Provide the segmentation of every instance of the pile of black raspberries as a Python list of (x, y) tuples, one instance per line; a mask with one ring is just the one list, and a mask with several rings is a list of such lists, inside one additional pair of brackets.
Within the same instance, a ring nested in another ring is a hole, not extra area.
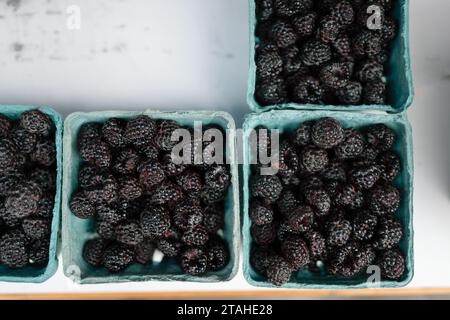
[[(271, 284), (280, 285), (286, 284), (297, 271), (304, 270), (323, 275), (327, 274), (340, 278), (356, 278), (367, 271), (367, 266), (376, 265), (380, 267), (382, 279), (401, 280), (405, 270), (405, 259), (398, 245), (403, 237), (403, 226), (396, 216), (401, 200), (401, 191), (394, 186), (394, 181), (402, 171), (401, 159), (393, 150), (396, 138), (395, 132), (383, 124), (372, 125), (362, 129), (344, 128), (334, 118), (322, 118), (316, 121), (309, 121), (302, 124), (291, 134), (280, 137), (278, 171), (277, 175), (260, 175), (261, 165), (254, 165), (251, 186), (250, 218), (252, 222), (251, 233), (253, 240), (250, 261), (255, 271), (266, 277)], [(260, 140), (261, 149), (266, 145)]]
[(32, 110), (23, 113), (18, 120), (14, 121), (0, 114), (0, 263), (10, 268), (21, 268), (27, 266), (43, 267), (48, 264), (51, 229), (56, 188), (56, 160), (55, 129), (54, 124), (49, 116), (37, 110)]
[[(152, 263), (155, 250), (159, 250), (167, 258), (176, 258), (184, 273), (197, 276), (223, 269), (229, 263), (229, 252), (228, 243), (219, 235), (224, 226), (224, 200), (231, 181), (231, 175), (227, 165), (219, 164), (175, 164), (172, 160), (171, 154), (173, 147), (179, 143), (171, 139), (173, 131), (183, 128), (172, 120), (156, 120), (143, 115), (127, 120), (112, 118), (103, 123), (87, 123), (81, 127), (78, 136), (79, 153), (84, 163), (80, 166), (78, 182), (79, 189), (73, 194), (70, 203), (71, 212), (81, 219), (94, 218), (98, 237), (85, 243), (83, 251), (84, 259), (94, 267), (104, 267), (111, 272), (120, 272), (135, 263), (148, 265)], [(192, 152), (203, 147), (205, 157), (210, 142), (200, 142), (191, 138)]]
[(393, 0), (255, 0), (257, 21), (256, 36), (260, 39), (256, 51), (256, 80), (255, 99), (263, 106), (273, 105), (291, 102), (303, 104), (350, 105), (370, 104), (381, 105), (386, 104), (385, 66), (390, 57), (389, 48), (397, 33), (397, 23), (393, 16)]

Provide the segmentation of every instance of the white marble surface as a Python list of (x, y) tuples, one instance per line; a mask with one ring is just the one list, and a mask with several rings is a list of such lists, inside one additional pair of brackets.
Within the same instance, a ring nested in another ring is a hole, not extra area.
[[(245, 102), (248, 52), (247, 0), (0, 0), (0, 104), (15, 104), (49, 105), (65, 115), (79, 110), (140, 109), (149, 107), (161, 109), (203, 109), (226, 110), (232, 113), (238, 124), (248, 109)], [(450, 287), (450, 150), (449, 146), (450, 128), (450, 40), (446, 34), (450, 26), (450, 2), (445, 0), (411, 0), (411, 43), (416, 94), (414, 102), (408, 113), (413, 126), (415, 150), (415, 277), (409, 287)], [(132, 283), (111, 285), (77, 286), (65, 278), (60, 268), (58, 274), (42, 285), (16, 284), (0, 284), (0, 293), (15, 292), (87, 292), (205, 290), (245, 290), (254, 289), (246, 283), (240, 272), (231, 282), (216, 284), (169, 283)], [(81, 30), (69, 30), (66, 25), (68, 16), (66, 10), (69, 5), (77, 5), (81, 10)]]

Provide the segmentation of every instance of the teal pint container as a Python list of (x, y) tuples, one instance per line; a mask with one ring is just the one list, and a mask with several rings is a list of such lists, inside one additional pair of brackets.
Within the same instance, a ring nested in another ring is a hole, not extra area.
[[(382, 123), (393, 129), (397, 135), (397, 139), (394, 149), (400, 157), (403, 165), (402, 173), (395, 182), (402, 194), (402, 201), (396, 216), (402, 223), (404, 227), (404, 235), (399, 247), (405, 255), (406, 268), (403, 278), (398, 281), (381, 281), (378, 286), (386, 288), (394, 288), (406, 286), (413, 278), (413, 175), (412, 133), (410, 125), (405, 114), (393, 115), (382, 115), (362, 113), (323, 111), (307, 111), (286, 110), (282, 111), (274, 111), (258, 114), (251, 114), (246, 117), (243, 127), (244, 135), (243, 195), (243, 256), (244, 276), (251, 285), (259, 287), (275, 287), (253, 269), (249, 262), (252, 240), (250, 232), (251, 222), (249, 216), (249, 206), (250, 196), (249, 183), (251, 175), (251, 159), (249, 139), (251, 131), (260, 125), (271, 129), (280, 129), (280, 134), (292, 132), (303, 122), (324, 117), (332, 117), (338, 120), (346, 127), (358, 128), (373, 124)], [(283, 286), (283, 288), (312, 289), (345, 289), (368, 288), (372, 287), (367, 282), (369, 275), (364, 274), (354, 279), (347, 279), (337, 278), (331, 275), (317, 274), (307, 271), (300, 271), (293, 275), (290, 282)]]
[[(231, 115), (225, 112), (194, 111), (190, 112), (164, 112), (149, 110), (143, 112), (113, 111), (82, 113), (74, 113), (68, 116), (65, 122), (64, 147), (64, 167), (62, 209), (63, 213), (62, 226), (62, 247), (64, 274), (79, 284), (89, 284), (152, 280), (169, 281), (218, 282), (231, 280), (236, 274), (238, 267), (240, 236), (239, 211), (239, 188), (238, 169), (235, 159), (236, 155), (235, 138), (235, 123)], [(167, 259), (147, 265), (134, 264), (119, 274), (112, 274), (103, 268), (95, 268), (86, 263), (82, 256), (83, 246), (86, 240), (96, 237), (93, 219), (83, 220), (73, 215), (69, 207), (70, 197), (77, 187), (78, 171), (81, 163), (77, 147), (77, 134), (82, 125), (89, 122), (103, 123), (108, 119), (114, 117), (124, 119), (129, 119), (144, 114), (156, 119), (168, 119), (176, 121), (182, 125), (193, 126), (195, 122), (200, 121), (204, 126), (211, 124), (217, 125), (227, 131), (226, 157), (231, 161), (232, 184), (225, 200), (225, 217), (224, 238), (228, 241), (230, 252), (230, 262), (222, 271), (207, 274), (201, 278), (183, 274), (181, 269), (173, 258)]]
[(398, 113), (403, 111), (411, 105), (413, 98), (413, 84), (410, 58), (409, 35), (409, 0), (401, 0), (393, 1), (395, 17), (398, 23), (398, 34), (391, 45), (390, 59), (385, 67), (388, 89), (388, 94), (387, 105), (357, 105), (353, 106), (286, 103), (285, 104), (266, 106), (261, 106), (254, 98), (256, 78), (255, 51), (259, 41), (255, 34), (257, 22), (255, 10), (255, 0), (249, 0), (250, 16), (250, 54), (248, 82), (247, 103), (252, 111), (257, 113), (277, 109), (322, 110), (362, 111), (363, 110), (376, 110), (385, 111), (391, 113)]
[(4, 115), (11, 119), (15, 120), (19, 118), (22, 113), (26, 111), (37, 109), (49, 115), (55, 126), (55, 142), (57, 150), (57, 172), (56, 187), (55, 202), (51, 227), (51, 233), (48, 264), (45, 267), (37, 268), (29, 266), (18, 269), (11, 269), (5, 266), (0, 266), (0, 281), (8, 282), (29, 283), (41, 283), (47, 280), (54, 275), (58, 267), (57, 248), (59, 238), (61, 190), (62, 176), (62, 147), (63, 125), (62, 117), (54, 110), (48, 107), (18, 106), (0, 106), (0, 114)]

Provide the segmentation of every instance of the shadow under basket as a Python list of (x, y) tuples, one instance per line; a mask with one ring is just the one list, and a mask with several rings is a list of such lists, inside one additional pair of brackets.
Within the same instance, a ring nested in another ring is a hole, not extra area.
[[(240, 230), (239, 219), (239, 188), (238, 171), (235, 159), (235, 124), (233, 119), (228, 113), (200, 111), (190, 112), (164, 112), (149, 110), (143, 112), (112, 111), (84, 113), (74, 113), (68, 116), (65, 122), (64, 147), (64, 168), (62, 209), (63, 207), (62, 246), (64, 274), (79, 284), (88, 284), (154, 280), (167, 281), (219, 282), (231, 280), (235, 275), (238, 268)], [(227, 131), (226, 157), (232, 161), (230, 165), (232, 177), (232, 182), (225, 200), (225, 226), (223, 230), (224, 238), (228, 242), (230, 253), (230, 261), (222, 271), (206, 273), (202, 278), (184, 274), (174, 258), (165, 258), (160, 262), (154, 262), (146, 265), (134, 264), (118, 274), (111, 273), (104, 268), (96, 268), (86, 263), (82, 256), (83, 245), (87, 240), (97, 237), (94, 227), (94, 219), (82, 220), (73, 215), (69, 207), (70, 196), (78, 187), (78, 173), (81, 162), (78, 152), (77, 143), (77, 137), (80, 127), (84, 124), (90, 122), (103, 123), (110, 118), (130, 119), (143, 114), (156, 119), (162, 119), (173, 120), (184, 126), (193, 126), (195, 122), (201, 122), (203, 126), (212, 124), (217, 125)]]
[(374, 110), (385, 111), (391, 113), (399, 113), (405, 111), (411, 104), (413, 100), (413, 84), (410, 57), (409, 32), (409, 0), (401, 0), (393, 1), (394, 8), (393, 9), (394, 16), (398, 24), (398, 33), (390, 47), (390, 55), (389, 60), (385, 66), (386, 79), (387, 83), (387, 105), (331, 105), (309, 104), (287, 103), (277, 105), (263, 106), (258, 103), (255, 99), (256, 73), (255, 54), (259, 40), (255, 33), (257, 24), (255, 0), (249, 0), (250, 14), (250, 54), (248, 82), (247, 102), (251, 110), (258, 113), (276, 109), (318, 110), (330, 110), (353, 111)]
[(62, 146), (63, 124), (62, 117), (55, 111), (48, 107), (18, 106), (11, 105), (7, 106), (2, 105), (0, 108), (0, 114), (1, 114), (13, 120), (17, 120), (22, 113), (31, 110), (39, 110), (48, 115), (54, 123), (55, 129), (55, 143), (57, 150), (57, 167), (56, 190), (51, 227), (51, 232), (49, 252), (49, 260), (47, 265), (43, 267), (36, 267), (28, 266), (18, 269), (12, 269), (2, 265), (0, 267), (0, 281), (6, 282), (29, 283), (41, 283), (47, 280), (54, 275), (58, 268), (57, 247), (59, 238), (60, 218), (61, 187), (62, 175)]
[[(262, 276), (253, 269), (250, 263), (250, 254), (252, 243), (252, 238), (250, 232), (251, 222), (249, 216), (250, 191), (249, 184), (251, 173), (250, 163), (251, 159), (251, 149), (248, 143), (251, 131), (260, 125), (270, 129), (280, 129), (280, 134), (292, 132), (303, 122), (324, 117), (332, 117), (341, 122), (344, 127), (361, 128), (373, 124), (382, 123), (396, 131), (397, 137), (394, 149), (402, 161), (402, 171), (400, 175), (394, 182), (395, 186), (401, 191), (402, 197), (400, 207), (396, 214), (396, 218), (400, 220), (404, 228), (404, 234), (400, 244), (400, 248), (405, 256), (405, 271), (403, 277), (397, 281), (380, 281), (376, 287), (391, 288), (396, 288), (405, 286), (412, 280), (414, 267), (413, 260), (413, 166), (412, 133), (410, 125), (405, 115), (375, 115), (371, 114), (324, 111), (301, 111), (289, 110), (287, 111), (275, 111), (259, 114), (251, 114), (246, 117), (244, 124), (244, 154), (243, 177), (243, 254), (244, 276), (250, 284), (259, 287), (276, 287), (268, 282), (266, 278)], [(372, 288), (376, 286), (366, 281), (371, 274), (362, 274), (356, 278), (344, 279), (323, 273), (317, 274), (306, 270), (301, 270), (293, 275), (290, 281), (281, 288), (314, 289), (347, 289)]]

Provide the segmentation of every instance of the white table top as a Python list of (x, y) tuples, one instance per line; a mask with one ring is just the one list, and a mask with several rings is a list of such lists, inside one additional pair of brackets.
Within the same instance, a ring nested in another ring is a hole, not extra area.
[[(75, 111), (87, 111), (117, 109), (204, 109), (229, 111), (240, 125), (242, 116), (250, 111), (246, 105), (246, 93), (248, 54), (248, 8), (246, 0), (213, 1), (209, 0), (81, 0), (73, 1), (81, 10), (81, 30), (68, 30), (67, 23), (66, 2), (53, 0), (18, 0), (0, 2), (0, 104), (48, 105), (65, 115)], [(446, 34), (450, 26), (450, 2), (445, 0), (411, 0), (411, 45), (416, 95), (408, 114), (413, 126), (415, 154), (415, 276), (409, 288), (450, 287), (450, 202), (450, 125), (450, 39)], [(257, 290), (246, 283), (241, 272), (231, 282), (214, 284), (176, 283), (159, 282), (77, 286), (64, 277), (61, 266), (56, 275), (44, 284), (0, 284), (0, 293), (126, 292), (232, 290)]]

